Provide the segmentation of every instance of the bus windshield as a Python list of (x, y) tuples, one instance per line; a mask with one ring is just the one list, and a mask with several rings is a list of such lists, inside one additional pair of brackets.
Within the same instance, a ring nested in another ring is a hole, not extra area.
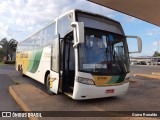
[(98, 30), (89, 28), (85, 28), (85, 42), (84, 44), (80, 44), (79, 49), (79, 71), (88, 72), (94, 74), (124, 74), (129, 72), (129, 61), (127, 43), (126, 45), (125, 37), (121, 35), (116, 34), (105, 31)]

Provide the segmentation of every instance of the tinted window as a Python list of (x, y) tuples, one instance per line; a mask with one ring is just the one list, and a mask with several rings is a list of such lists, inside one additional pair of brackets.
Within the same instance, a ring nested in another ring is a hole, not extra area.
[(43, 30), (44, 34), (43, 42), (43, 46), (45, 46), (53, 44), (53, 40), (55, 36), (56, 32), (55, 31), (55, 26), (56, 28), (55, 23), (54, 23), (52, 24), (45, 29)]
[(32, 38), (34, 42), (34, 49), (37, 49), (42, 47), (42, 42), (43, 36), (43, 32), (42, 31), (37, 33), (32, 37)]

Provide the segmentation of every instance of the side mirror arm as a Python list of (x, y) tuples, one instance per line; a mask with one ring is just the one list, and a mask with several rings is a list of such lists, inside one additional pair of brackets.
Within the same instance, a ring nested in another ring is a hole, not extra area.
[(78, 44), (83, 43), (84, 43), (84, 23), (82, 22), (72, 22), (71, 25), (74, 29), (74, 37), (75, 41), (74, 39), (74, 45), (73, 46), (74, 48), (78, 46)]

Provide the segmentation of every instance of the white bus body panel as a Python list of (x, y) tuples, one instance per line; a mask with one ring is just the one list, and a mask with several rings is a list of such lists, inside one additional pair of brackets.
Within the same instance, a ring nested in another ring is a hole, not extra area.
[[(88, 73), (78, 72), (77, 71), (77, 76), (79, 77), (76, 77), (74, 85), (74, 89), (72, 98), (78, 100), (88, 99), (97, 98), (101, 98), (105, 97), (116, 96), (124, 94), (127, 92), (129, 86), (129, 82), (123, 83), (125, 84), (110, 86), (101, 86), (89, 85), (77, 82), (77, 78), (80, 77), (92, 79), (94, 79), (92, 75)], [(105, 91), (110, 89), (114, 89), (114, 93), (105, 93), (107, 92)], [(126, 78), (129, 77), (129, 72), (126, 76)]]
[[(76, 82), (75, 83), (73, 97), (71, 98), (78, 100), (86, 99), (99, 98), (108, 97), (121, 95), (126, 93), (127, 90), (129, 85), (129, 82), (122, 84), (123, 85), (114, 86), (98, 87), (94, 85), (88, 85)], [(106, 90), (108, 90), (109, 89), (114, 89), (114, 93), (110, 93), (106, 94)]]
[(58, 93), (59, 81), (59, 73), (53, 72), (55, 71), (50, 71), (50, 77), (55, 80), (53, 81), (52, 85), (53, 86), (49, 89), (56, 94)]
[(42, 48), (43, 50), (42, 57), (41, 57), (39, 65), (37, 71), (34, 73), (28, 72), (27, 70), (26, 75), (28, 76), (43, 84), (45, 84), (44, 81), (45, 74), (49, 69), (50, 71), (51, 56), (51, 46), (46, 46), (48, 47)]

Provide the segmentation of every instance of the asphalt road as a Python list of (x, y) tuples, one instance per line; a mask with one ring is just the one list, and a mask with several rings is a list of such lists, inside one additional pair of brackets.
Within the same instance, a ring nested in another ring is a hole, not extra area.
[[(12, 66), (8, 66), (9, 65), (5, 66), (0, 66), (0, 111), (2, 112), (7, 111), (5, 112), (9, 111), (7, 112), (12, 111), (22, 111), (22, 110), (12, 97), (9, 93), (8, 90), (9, 86), (14, 85), (15, 83), (14, 81), (9, 78), (11, 77), (8, 77), (8, 74), (15, 72), (14, 67)], [(19, 118), (18, 119), (19, 120), (27, 120), (27, 118)], [(8, 118), (10, 120), (13, 120), (18, 118), (16, 118)], [(1, 118), (0, 119), (1, 120), (8, 119), (6, 118)]]
[(1, 74), (0, 77), (0, 111), (21, 111), (21, 109), (17, 104), (12, 98), (9, 94), (8, 91), (9, 86), (14, 85), (14, 83), (7, 75), (3, 74)]
[[(62, 94), (53, 96), (48, 96), (56, 103), (64, 102), (70, 106), (73, 106), (73, 108), (77, 109), (94, 108), (98, 111), (159, 111), (160, 109), (160, 95), (158, 91), (160, 91), (160, 80), (155, 79), (151, 79), (139, 77), (134, 77), (133, 74), (140, 73), (146, 74), (150, 74), (153, 72), (160, 72), (160, 66), (132, 66), (130, 67), (131, 71), (130, 86), (127, 93), (124, 95), (115, 97), (98, 99), (89, 100), (81, 101), (75, 101), (66, 96)], [(8, 104), (8, 109), (13, 110), (20, 110), (20, 109), (17, 104), (13, 101), (7, 90), (9, 86), (14, 84), (14, 82), (18, 84), (22, 84), (25, 83), (33, 85), (38, 88), (46, 92), (45, 86), (38, 82), (28, 77), (20, 77), (18, 73), (14, 70), (14, 66), (3, 66), (5, 67), (0, 67), (0, 81), (2, 81), (4, 85), (0, 85), (0, 91), (2, 88), (2, 95), (6, 101), (0, 102), (0, 107), (1, 105), (5, 107), (5, 104)], [(67, 107), (63, 108), (63, 107), (60, 109), (67, 109)], [(1, 74), (1, 70), (2, 72), (4, 74)], [(51, 107), (53, 106), (49, 106), (47, 107)]]
[(130, 66), (130, 73), (132, 77), (134, 73), (135, 74), (152, 74), (152, 72), (160, 72), (160, 66), (157, 66), (153, 65), (155, 66), (151, 65), (153, 66), (139, 65), (134, 65)]

